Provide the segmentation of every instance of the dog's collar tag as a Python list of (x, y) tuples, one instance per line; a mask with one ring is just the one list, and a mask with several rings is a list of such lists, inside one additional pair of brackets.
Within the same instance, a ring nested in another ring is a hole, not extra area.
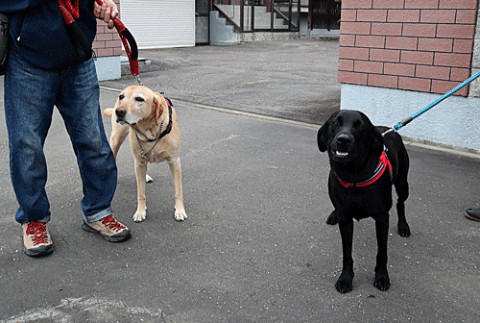
[(359, 188), (368, 186), (374, 184), (384, 173), (388, 169), (390, 173), (390, 176), (392, 176), (393, 167), (385, 151), (382, 151), (377, 166), (374, 171), (374, 174), (368, 179), (359, 183), (355, 183), (349, 182), (344, 181), (337, 176), (336, 177), (339, 183), (345, 188)]

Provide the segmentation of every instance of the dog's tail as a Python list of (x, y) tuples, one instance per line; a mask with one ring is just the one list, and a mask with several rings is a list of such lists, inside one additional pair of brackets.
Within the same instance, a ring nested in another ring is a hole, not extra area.
[(108, 109), (105, 109), (102, 111), (102, 115), (106, 117), (111, 117), (114, 111), (114, 109), (112, 108), (106, 108)]

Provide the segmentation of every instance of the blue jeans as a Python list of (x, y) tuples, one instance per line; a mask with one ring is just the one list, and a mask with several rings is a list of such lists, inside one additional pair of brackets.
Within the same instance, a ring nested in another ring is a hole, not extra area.
[(15, 51), (11, 49), (5, 80), (5, 113), (9, 139), (11, 180), (19, 206), (15, 217), (17, 222), (23, 223), (33, 221), (49, 222), (50, 218), (50, 205), (45, 189), (47, 178), (47, 166), (43, 146), (52, 121), (53, 107), (57, 107), (62, 117), (74, 149), (83, 185), (83, 197), (81, 204), (84, 220), (88, 222), (97, 221), (111, 214), (110, 204), (115, 191), (117, 180), (117, 168), (104, 131), (99, 102), (99, 87), (94, 63), (92, 59), (75, 66), (60, 70), (44, 70), (31, 65), (20, 57)]

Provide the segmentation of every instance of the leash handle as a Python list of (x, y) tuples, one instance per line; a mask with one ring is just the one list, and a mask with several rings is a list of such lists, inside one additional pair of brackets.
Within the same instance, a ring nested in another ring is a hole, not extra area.
[(469, 84), (480, 76), (480, 71), (479, 71), (452, 89), (435, 100), (422, 109), (400, 122), (393, 126), (393, 129), (398, 130), (406, 125), (412, 121), (419, 116), (426, 112), (458, 91), (462, 88)]
[(72, 41), (72, 44), (75, 50), (81, 58), (85, 58), (91, 55), (91, 44), (79, 26), (76, 21), (80, 16), (79, 4), (78, 1), (74, 7), (70, 1), (62, 0), (58, 0), (58, 6), (61, 14), (65, 23), (67, 33)]
[[(138, 75), (139, 77), (140, 71), (138, 61), (138, 48), (135, 40), (133, 36), (129, 30), (125, 26), (120, 19), (116, 18), (112, 18), (115, 27), (119, 35), (129, 59), (130, 70), (132, 75), (136, 77), (139, 81)], [(103, 0), (96, 0), (96, 3), (101, 6), (103, 5)]]

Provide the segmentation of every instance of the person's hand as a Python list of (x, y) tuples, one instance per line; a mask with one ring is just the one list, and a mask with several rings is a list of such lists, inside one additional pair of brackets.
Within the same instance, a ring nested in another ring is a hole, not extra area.
[(101, 6), (96, 3), (98, 2), (95, 2), (94, 7), (94, 14), (96, 18), (104, 21), (108, 24), (108, 28), (110, 29), (114, 28), (113, 19), (117, 17), (119, 13), (118, 10), (117, 5), (112, 1), (114, 0), (103, 0), (103, 5)]

